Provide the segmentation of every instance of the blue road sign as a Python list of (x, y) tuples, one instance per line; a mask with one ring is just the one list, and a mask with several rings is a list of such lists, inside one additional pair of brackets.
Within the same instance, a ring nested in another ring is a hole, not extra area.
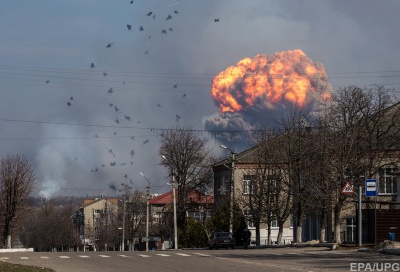
[(376, 197), (377, 195), (377, 183), (376, 179), (366, 179), (365, 182), (365, 193), (366, 197)]

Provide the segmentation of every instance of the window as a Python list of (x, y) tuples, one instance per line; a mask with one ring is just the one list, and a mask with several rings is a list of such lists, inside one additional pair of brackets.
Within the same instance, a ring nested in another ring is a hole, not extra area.
[(244, 209), (244, 216), (246, 220), (248, 228), (255, 228), (255, 225), (253, 221), (253, 217), (250, 211), (251, 210), (246, 209), (245, 211)]
[(254, 185), (255, 177), (254, 175), (244, 175), (243, 178), (243, 194), (252, 194), (254, 189)]
[(345, 242), (354, 242), (355, 240), (356, 225), (356, 221), (355, 218), (346, 218), (346, 237)]
[(225, 195), (227, 194), (226, 181), (227, 177), (225, 176), (221, 176), (220, 179), (220, 193), (221, 195)]
[(392, 168), (381, 168), (379, 172), (379, 194), (385, 194), (389, 195), (393, 194), (397, 194), (397, 186), (396, 175), (392, 173), (398, 169)]
[(279, 226), (278, 227), (278, 222), (276, 216), (272, 216), (271, 221), (271, 228), (278, 228)]

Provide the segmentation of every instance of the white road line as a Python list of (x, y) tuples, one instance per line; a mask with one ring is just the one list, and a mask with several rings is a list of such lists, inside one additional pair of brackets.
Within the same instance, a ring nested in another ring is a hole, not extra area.
[(0, 260), (8, 260), (10, 258), (8, 257), (1, 257)]
[(123, 255), (117, 255), (123, 257), (127, 257), (129, 256)]
[(156, 254), (156, 255), (164, 257), (169, 257), (171, 255), (165, 254)]
[(66, 259), (71, 258), (68, 256), (59, 256), (59, 258)]
[(90, 257), (85, 255), (81, 255), (79, 257), (84, 258), (88, 258)]
[(138, 255), (138, 256), (145, 257), (151, 257), (149, 255), (139, 254)]
[(176, 253), (177, 255), (182, 256), (190, 256), (190, 255), (182, 253)]
[(46, 256), (42, 256), (39, 258), (44, 259), (48, 259), (50, 258)]
[(20, 257), (20, 259), (24, 259), (25, 260), (30, 258), (27, 257)]
[(98, 255), (99, 257), (103, 257), (106, 258), (111, 256), (105, 255)]
[(210, 257), (210, 255), (199, 253), (194, 253), (194, 254), (205, 257)]

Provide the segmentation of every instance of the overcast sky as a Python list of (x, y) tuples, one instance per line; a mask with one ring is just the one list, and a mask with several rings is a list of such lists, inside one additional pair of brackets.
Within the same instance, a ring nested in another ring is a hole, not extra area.
[(219, 156), (224, 152), (205, 130), (205, 122), (208, 118), (218, 116), (218, 109), (210, 94), (212, 80), (214, 76), (246, 57), (298, 49), (302, 50), (312, 61), (322, 63), (334, 90), (350, 85), (365, 87), (380, 84), (398, 91), (400, 84), (399, 23), (400, 1), (355, 0), (351, 1), (281, 0), (207, 0), (160, 1), (146, 0), (98, 0), (1, 0), (0, 5), (0, 155), (23, 154), (32, 164), (38, 178), (38, 194), (49, 197), (58, 194), (86, 195), (109, 194), (122, 183), (144, 190), (148, 182), (140, 175), (140, 171), (150, 180), (153, 193), (163, 193), (169, 189), (166, 171), (160, 166), (159, 148), (161, 131), (176, 126), (189, 126), (199, 131), (199, 135), (210, 139), (210, 145)]

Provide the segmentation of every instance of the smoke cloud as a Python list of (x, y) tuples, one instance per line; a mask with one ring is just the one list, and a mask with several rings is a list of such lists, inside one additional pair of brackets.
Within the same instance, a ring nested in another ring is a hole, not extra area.
[(311, 110), (319, 103), (330, 97), (333, 88), (328, 81), (328, 77), (323, 64), (313, 61), (300, 50), (278, 52), (272, 55), (266, 54), (258, 54), (251, 59), (247, 58), (240, 61), (234, 66), (229, 67), (213, 78), (211, 94), (219, 111), (219, 116), (206, 119), (205, 126), (208, 131), (233, 131), (222, 136), (222, 140), (237, 140), (241, 138), (238, 132), (256, 129), (263, 122), (270, 122), (278, 119), (285, 110), (295, 106)]

